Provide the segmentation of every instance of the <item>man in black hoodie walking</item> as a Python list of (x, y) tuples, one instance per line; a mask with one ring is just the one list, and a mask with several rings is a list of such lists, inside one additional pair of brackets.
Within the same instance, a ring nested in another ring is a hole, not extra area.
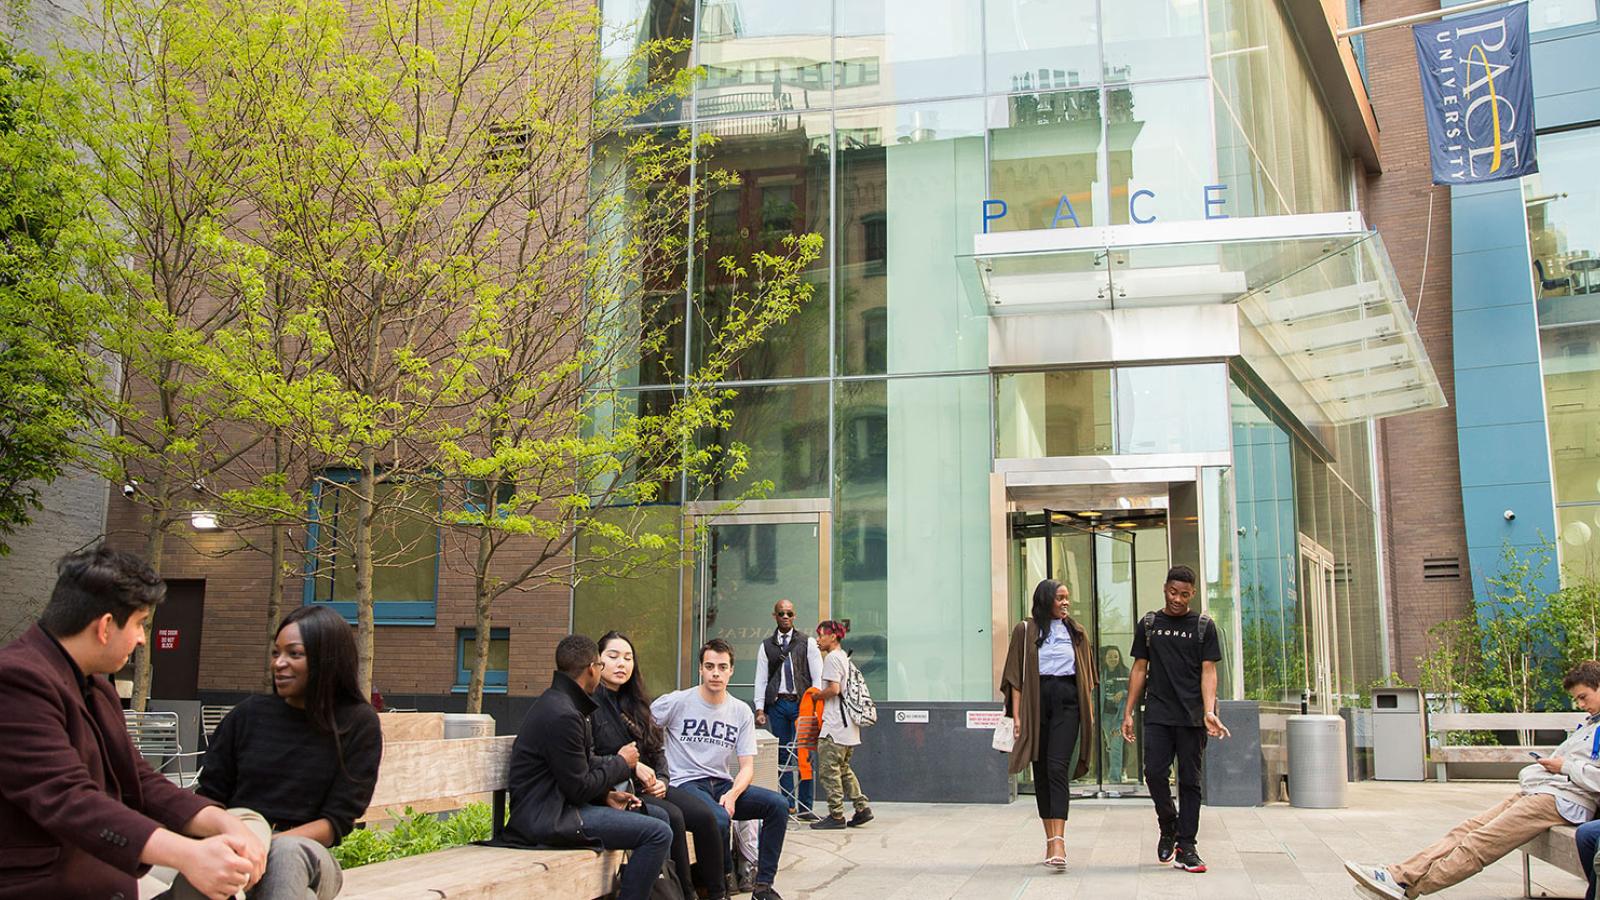
[(506, 831), (514, 841), (542, 846), (623, 849), (633, 851), (618, 888), (620, 900), (646, 900), (670, 851), (673, 836), (665, 811), (644, 807), (636, 796), (611, 787), (630, 778), (639, 755), (632, 742), (612, 756), (594, 757), (589, 716), (596, 706), (591, 696), (601, 680), (596, 642), (581, 635), (568, 635), (558, 644), (552, 685), (529, 710), (513, 746), (510, 768), (511, 812)]

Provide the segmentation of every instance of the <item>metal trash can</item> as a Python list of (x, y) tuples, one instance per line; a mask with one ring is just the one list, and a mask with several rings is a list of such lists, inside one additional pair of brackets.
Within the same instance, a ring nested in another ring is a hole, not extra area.
[(445, 713), (443, 717), (443, 739), (457, 739), (479, 737), (495, 737), (496, 729), (494, 718), (487, 714)]
[(1288, 762), (1288, 787), (1291, 806), (1307, 808), (1342, 808), (1346, 806), (1347, 770), (1345, 721), (1337, 715), (1296, 715), (1287, 717), (1286, 729)]
[(1373, 690), (1372, 731), (1374, 779), (1379, 780), (1404, 781), (1424, 781), (1426, 776), (1426, 732), (1421, 691), (1415, 688), (1385, 688)]

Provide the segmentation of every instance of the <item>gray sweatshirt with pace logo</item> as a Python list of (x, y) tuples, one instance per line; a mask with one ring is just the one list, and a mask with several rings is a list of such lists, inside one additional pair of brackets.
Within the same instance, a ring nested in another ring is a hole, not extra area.
[[(1562, 772), (1558, 774), (1547, 771), (1541, 764), (1533, 763), (1523, 768), (1518, 776), (1523, 794), (1550, 794), (1585, 811), (1587, 815), (1575, 821), (1587, 821), (1594, 817), (1600, 792), (1600, 758), (1596, 758), (1596, 734), (1600, 727), (1600, 715), (1588, 717), (1550, 756), (1563, 760)], [(1562, 813), (1570, 819), (1574, 818), (1564, 802)]]

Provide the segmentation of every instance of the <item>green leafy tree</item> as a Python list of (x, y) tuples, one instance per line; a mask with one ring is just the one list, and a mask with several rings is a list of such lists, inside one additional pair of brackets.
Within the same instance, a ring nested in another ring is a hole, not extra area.
[[(101, 261), (93, 273), (112, 300), (94, 333), (98, 347), (118, 367), (118, 388), (104, 408), (106, 425), (95, 446), (107, 476), (132, 488), (131, 499), (143, 508), (143, 554), (160, 572), (167, 540), (194, 509), (201, 507), (218, 475), (260, 441), (228, 420), (227, 385), (210, 368), (215, 338), (237, 318), (241, 298), (229, 259), (218, 251), (218, 241), (241, 217), (238, 173), (251, 146), (251, 124), (262, 114), (262, 98), (244, 90), (234, 73), (262, 50), (261, 30), (231, 28), (227, 9), (202, 3), (148, 3), (143, 0), (108, 0), (84, 22), (81, 49), (62, 48), (61, 111), (64, 133), (85, 156), (106, 215), (96, 218), (97, 238), (120, 252)], [(133, 706), (142, 710), (149, 694), (150, 662), (147, 647), (135, 654)]]
[(92, 223), (100, 212), (88, 173), (64, 140), (54, 114), (57, 108), (41, 64), (0, 40), (0, 557), (10, 552), (7, 536), (26, 524), (40, 507), (39, 490), (71, 465), (85, 462), (83, 434), (93, 426), (108, 374), (102, 360), (92, 352), (89, 338), (106, 311), (104, 297), (87, 286), (85, 274), (103, 261), (105, 249)]
[[(820, 255), (820, 237), (796, 236), (777, 249), (719, 263), (740, 289), (696, 375), (663, 406), (630, 408), (617, 385), (647, 357), (660, 357), (676, 327), (663, 288), (691, 246), (690, 212), (700, 201), (690, 181), (691, 137), (683, 132), (616, 138), (646, 108), (688, 92), (688, 71), (624, 90), (598, 90), (598, 12), (556, 0), (477, 0), (449, 5), (377, 0), (366, 3), (258, 4), (232, 27), (262, 29), (284, 43), (235, 73), (261, 105), (237, 179), (251, 217), (223, 234), (242, 301), (209, 374), (230, 393), (227, 409), (283, 450), (292, 470), (264, 466), (227, 496), (237, 509), (282, 525), (308, 505), (294, 483), (314, 484), (321, 508), (339, 507), (337, 534), (326, 528), (310, 568), (312, 577), (333, 577), (356, 606), (362, 687), (371, 688), (376, 575), (430, 550), (429, 526), (446, 529), (445, 560), (472, 576), (478, 640), (469, 707), (480, 707), (494, 601), (509, 593), (572, 578), (578, 535), (600, 535), (613, 558), (658, 555), (679, 538), (624, 510), (661, 499), (657, 486), (706, 463), (693, 435), (726, 419), (726, 392), (715, 385), (729, 365), (810, 295), (796, 274)], [(626, 187), (593, 183), (590, 147), (603, 141), (615, 149)], [(645, 41), (636, 57), (682, 53), (682, 45)], [(349, 567), (329, 572), (327, 546)]]

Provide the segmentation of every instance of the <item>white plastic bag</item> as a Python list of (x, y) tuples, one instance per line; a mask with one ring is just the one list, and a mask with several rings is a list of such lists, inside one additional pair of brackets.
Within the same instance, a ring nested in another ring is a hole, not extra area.
[(997, 722), (993, 735), (991, 745), (995, 750), (1007, 753), (1012, 752), (1015, 741), (1015, 719), (1003, 715)]

